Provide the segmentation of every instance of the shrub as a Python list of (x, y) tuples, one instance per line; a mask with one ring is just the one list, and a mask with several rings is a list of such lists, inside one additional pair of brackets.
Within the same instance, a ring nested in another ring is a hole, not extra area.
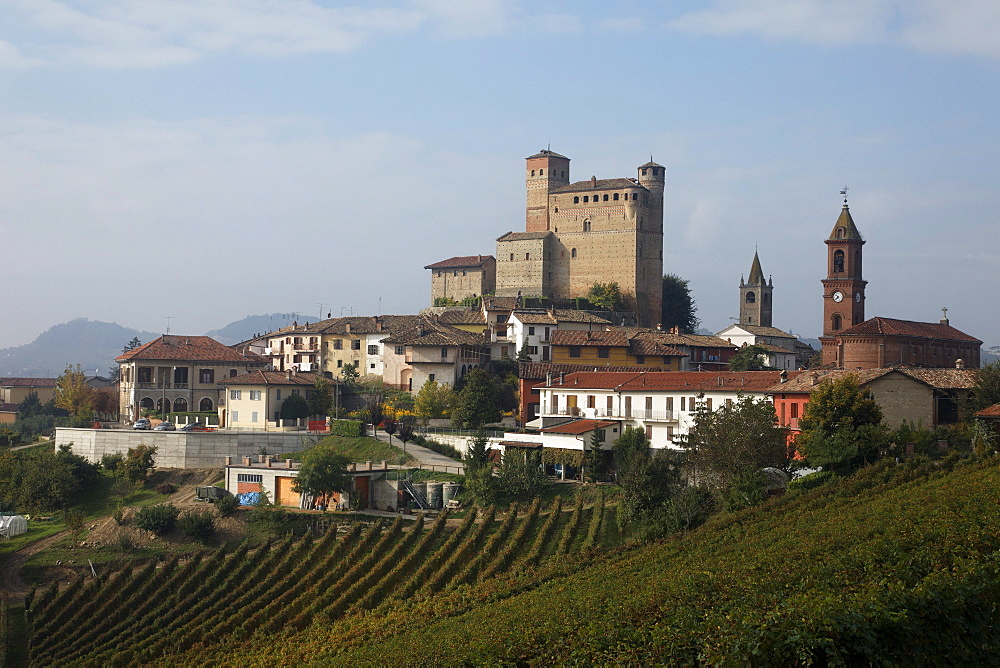
[(203, 511), (189, 510), (182, 513), (177, 521), (178, 528), (187, 536), (200, 540), (204, 540), (215, 534), (215, 518), (213, 514), (207, 511)]
[(141, 508), (135, 517), (135, 525), (137, 528), (150, 531), (158, 535), (161, 535), (171, 530), (175, 525), (179, 512), (177, 508), (171, 504), (160, 504)]
[(463, 456), (461, 452), (453, 446), (435, 441), (420, 435), (413, 435), (412, 442), (435, 452), (457, 460), (462, 460)]
[(106, 470), (112, 472), (116, 471), (121, 465), (124, 460), (124, 455), (118, 451), (114, 453), (107, 453), (102, 456), (100, 464)]
[(164, 482), (156, 485), (155, 490), (158, 493), (164, 495), (169, 495), (173, 494), (177, 491), (177, 487), (173, 484), (168, 482)]
[(836, 476), (832, 471), (820, 471), (795, 479), (789, 482), (788, 487), (789, 491), (796, 490), (806, 491), (815, 488), (828, 482)]
[(360, 437), (366, 435), (364, 426), (364, 422), (356, 420), (332, 420), (330, 426), (330, 433), (333, 435), (348, 437)]
[(228, 493), (214, 502), (220, 516), (225, 517), (233, 513), (239, 504), (235, 495)]

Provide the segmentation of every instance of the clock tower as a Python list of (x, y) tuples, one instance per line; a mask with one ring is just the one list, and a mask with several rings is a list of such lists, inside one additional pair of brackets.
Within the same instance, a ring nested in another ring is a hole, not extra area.
[(825, 242), (828, 249), (828, 262), (827, 277), (822, 280), (824, 305), (823, 337), (831, 337), (844, 330), (864, 322), (865, 287), (867, 283), (862, 277), (862, 248), (865, 243), (852, 218), (847, 204), (846, 191), (843, 208), (830, 236)]

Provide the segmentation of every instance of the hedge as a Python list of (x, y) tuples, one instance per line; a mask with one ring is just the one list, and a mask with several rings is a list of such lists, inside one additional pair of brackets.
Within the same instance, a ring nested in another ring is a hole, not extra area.
[(365, 423), (361, 421), (341, 419), (339, 420), (332, 420), (330, 426), (330, 434), (333, 435), (348, 437), (361, 437), (366, 435)]

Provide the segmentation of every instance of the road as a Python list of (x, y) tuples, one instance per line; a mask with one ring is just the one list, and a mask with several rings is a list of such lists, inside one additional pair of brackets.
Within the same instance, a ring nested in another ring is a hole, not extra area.
[[(464, 474), (464, 467), (462, 462), (409, 442), (405, 447), (406, 452), (417, 460), (425, 467), (433, 467), (437, 470), (452, 473)], [(374, 435), (380, 440), (388, 443), (397, 447), (402, 447), (402, 443), (397, 439), (390, 439), (389, 435), (380, 431)]]

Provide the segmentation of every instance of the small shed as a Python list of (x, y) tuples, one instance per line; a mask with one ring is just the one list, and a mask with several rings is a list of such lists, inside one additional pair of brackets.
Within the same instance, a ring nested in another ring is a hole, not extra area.
[(27, 519), (20, 515), (10, 515), (8, 516), (0, 516), (0, 536), (8, 538), (14, 537), (26, 533), (28, 529)]

